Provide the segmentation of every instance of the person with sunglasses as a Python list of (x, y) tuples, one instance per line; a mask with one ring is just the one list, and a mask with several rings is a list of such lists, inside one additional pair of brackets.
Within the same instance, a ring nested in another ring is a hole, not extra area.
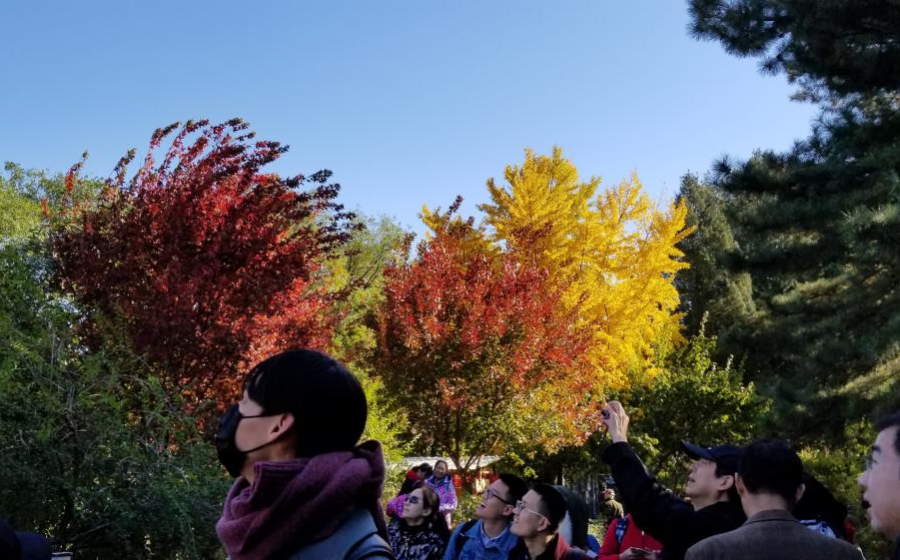
[(399, 517), (392, 520), (388, 528), (390, 545), (397, 560), (440, 560), (449, 534), (443, 515), (439, 511), (440, 499), (436, 492), (425, 484), (421, 484), (408, 494)]
[(515, 512), (515, 503), (523, 497), (528, 490), (527, 484), (519, 477), (511, 474), (501, 474), (496, 480), (484, 489), (481, 502), (475, 512), (476, 518), (458, 526), (449, 542), (443, 560), (506, 560), (510, 552), (517, 542), (517, 537), (510, 532), (509, 527)]
[(559, 525), (566, 516), (567, 504), (562, 494), (551, 485), (540, 483), (534, 486), (523, 498), (516, 503), (514, 519), (510, 531), (520, 538), (508, 556), (508, 560), (579, 560), (592, 557), (587, 553), (575, 547), (570, 546), (559, 532)]

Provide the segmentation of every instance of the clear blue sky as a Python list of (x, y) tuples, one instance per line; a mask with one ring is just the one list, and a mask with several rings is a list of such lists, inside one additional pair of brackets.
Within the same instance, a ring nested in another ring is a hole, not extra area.
[(506, 164), (522, 161), (525, 146), (546, 153), (557, 143), (585, 176), (599, 175), (610, 185), (637, 169), (648, 191), (660, 201), (673, 196), (685, 171), (705, 172), (724, 153), (744, 159), (756, 148), (784, 149), (807, 134), (815, 109), (788, 100), (792, 90), (783, 77), (760, 76), (756, 61), (729, 57), (718, 44), (697, 42), (687, 35), (686, 3), (678, 0), (459, 0), (454, 2), (365, 0), (277, 1), (31, 2), (20, 0), (0, 4), (0, 160), (56, 171), (65, 170), (89, 149), (88, 174), (106, 176), (129, 147), (144, 148), (153, 129), (179, 119), (243, 117), (261, 137), (289, 144), (292, 149), (273, 170), (291, 174), (330, 168), (343, 186), (342, 203), (371, 215), (386, 214), (417, 230), (421, 204), (446, 207), (458, 193), (465, 196), (467, 212), (486, 199), (485, 179), (501, 175)]

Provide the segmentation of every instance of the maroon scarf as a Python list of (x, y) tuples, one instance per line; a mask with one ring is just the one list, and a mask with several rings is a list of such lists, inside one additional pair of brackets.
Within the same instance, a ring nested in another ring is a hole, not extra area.
[(281, 462), (261, 462), (254, 466), (255, 480), (251, 486), (243, 476), (238, 478), (227, 496), (223, 514), (216, 526), (218, 536), (232, 560), (266, 560), (278, 553), (292, 553), (305, 545), (322, 539), (334, 533), (356, 508), (366, 508), (371, 512), (380, 534), (387, 539), (386, 528), (379, 501), (385, 473), (381, 445), (370, 440), (349, 451), (328, 453), (309, 458), (302, 458)]

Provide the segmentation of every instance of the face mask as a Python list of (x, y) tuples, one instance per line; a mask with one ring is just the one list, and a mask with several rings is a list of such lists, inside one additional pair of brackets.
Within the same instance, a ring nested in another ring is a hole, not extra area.
[(242, 419), (264, 417), (269, 415), (262, 414), (251, 416), (242, 415), (237, 404), (229, 408), (221, 418), (215, 440), (219, 461), (233, 478), (239, 477), (247, 458), (248, 453), (259, 449), (269, 444), (268, 442), (251, 449), (243, 451), (238, 448), (235, 440), (238, 427)]

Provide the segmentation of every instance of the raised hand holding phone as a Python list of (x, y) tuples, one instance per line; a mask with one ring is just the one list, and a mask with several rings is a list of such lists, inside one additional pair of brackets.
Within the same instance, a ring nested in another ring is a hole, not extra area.
[(620, 402), (614, 400), (608, 402), (602, 413), (603, 418), (602, 424), (606, 429), (610, 436), (611, 440), (615, 443), (627, 441), (627, 431), (629, 418)]

